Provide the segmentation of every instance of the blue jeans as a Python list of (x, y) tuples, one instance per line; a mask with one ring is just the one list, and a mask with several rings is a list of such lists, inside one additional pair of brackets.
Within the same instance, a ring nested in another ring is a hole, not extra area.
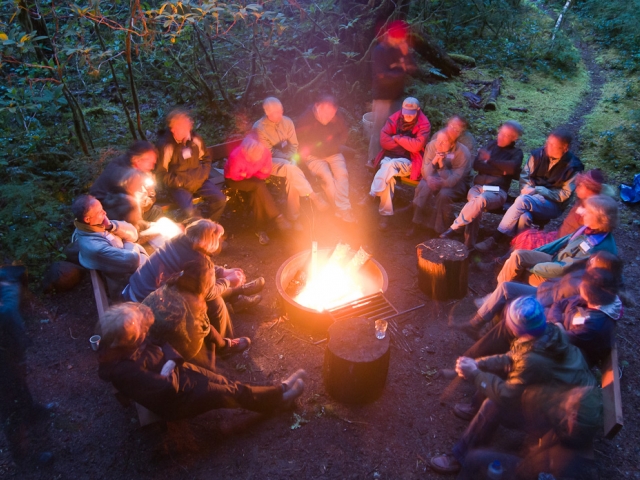
[[(223, 192), (208, 178), (195, 194), (204, 198), (209, 207), (211, 220), (218, 221), (221, 216), (225, 207), (227, 199)], [(171, 193), (178, 207), (188, 216), (193, 216), (195, 210), (193, 204), (193, 194), (187, 190), (180, 188), (171, 189)]]
[(498, 227), (499, 231), (509, 236), (513, 236), (533, 226), (534, 221), (549, 220), (556, 218), (562, 214), (562, 207), (559, 203), (549, 200), (538, 194), (532, 195), (519, 195), (510, 208), (508, 209)]

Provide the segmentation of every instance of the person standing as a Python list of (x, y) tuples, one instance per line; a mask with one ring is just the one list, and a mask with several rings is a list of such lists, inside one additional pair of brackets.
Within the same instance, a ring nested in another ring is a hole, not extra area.
[(406, 74), (416, 73), (417, 68), (410, 52), (407, 40), (408, 32), (408, 25), (402, 21), (393, 21), (383, 35), (380, 42), (374, 49), (372, 53), (372, 71), (373, 75), (372, 88), (373, 97), (372, 110), (374, 117), (368, 152), (367, 166), (373, 168), (374, 160), (382, 148), (380, 142), (380, 133), (388, 118), (394, 113), (400, 109), (400, 101), (403, 95)]

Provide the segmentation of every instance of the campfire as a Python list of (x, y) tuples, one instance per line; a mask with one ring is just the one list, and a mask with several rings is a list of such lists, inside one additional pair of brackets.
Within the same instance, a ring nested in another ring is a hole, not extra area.
[(382, 266), (362, 249), (355, 251), (345, 244), (340, 244), (334, 249), (312, 249), (295, 255), (284, 262), (276, 276), (276, 285), (285, 309), (290, 320), (311, 329), (324, 331), (334, 322), (336, 310), (357, 303), (372, 304), (367, 298), (386, 291), (388, 284), (387, 276)]
[(348, 244), (338, 244), (328, 259), (323, 262), (318, 262), (317, 249), (314, 242), (308, 274), (301, 270), (299, 275), (294, 278), (289, 287), (296, 302), (303, 306), (321, 312), (363, 297), (370, 281), (367, 276), (360, 273), (360, 269), (372, 256), (361, 248), (354, 254)]

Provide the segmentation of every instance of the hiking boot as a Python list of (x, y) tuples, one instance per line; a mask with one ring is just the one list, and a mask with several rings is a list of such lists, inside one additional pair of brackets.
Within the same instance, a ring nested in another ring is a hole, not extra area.
[(496, 241), (493, 237), (490, 237), (479, 243), (476, 243), (475, 248), (477, 250), (483, 253), (488, 253), (494, 251), (497, 246), (497, 242)]
[(239, 295), (237, 300), (232, 303), (233, 313), (237, 313), (254, 307), (260, 303), (262, 299), (261, 295), (253, 295), (249, 296), (243, 295)]
[(220, 349), (218, 353), (219, 357), (225, 358), (237, 354), (241, 353), (248, 349), (251, 345), (251, 340), (247, 337), (240, 337), (235, 339), (225, 338), (226, 346)]
[(457, 231), (450, 228), (449, 227), (446, 231), (439, 235), (439, 238), (442, 239), (453, 239), (453, 238), (457, 233)]
[(300, 369), (286, 379), (282, 381), (283, 397), (283, 408), (291, 408), (298, 397), (303, 393), (305, 385), (305, 381), (307, 378), (306, 370)]
[(329, 207), (329, 204), (325, 201), (321, 195), (315, 192), (314, 192), (309, 195), (309, 198), (312, 204), (316, 209), (318, 212), (322, 212), (326, 211)]
[(455, 416), (463, 420), (469, 421), (474, 418), (479, 409), (472, 404), (463, 403), (455, 404), (453, 411)]
[(292, 226), (291, 224), (282, 213), (275, 218), (275, 223), (278, 229), (282, 231), (291, 230)]
[(249, 282), (246, 283), (240, 287), (240, 295), (250, 296), (258, 293), (262, 291), (266, 283), (264, 277), (259, 277)]
[(347, 223), (354, 223), (357, 221), (351, 209), (346, 209), (348, 210), (340, 210), (336, 211), (335, 215), (343, 221)]
[(270, 239), (265, 231), (260, 231), (255, 233), (258, 238), (260, 245), (266, 246), (270, 243)]

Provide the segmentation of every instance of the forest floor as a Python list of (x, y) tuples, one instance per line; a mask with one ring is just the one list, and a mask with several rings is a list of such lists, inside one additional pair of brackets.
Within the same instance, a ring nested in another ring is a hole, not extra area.
[[(417, 288), (416, 245), (425, 238), (404, 236), (411, 219), (401, 215), (394, 217), (390, 231), (378, 232), (375, 207), (358, 208), (359, 222), (356, 227), (345, 224), (328, 213), (314, 216), (305, 206), (303, 218), (305, 232), (280, 236), (274, 234), (270, 246), (260, 247), (245, 217), (228, 212), (222, 221), (229, 234), (229, 247), (215, 261), (244, 269), (249, 277), (264, 276), (267, 281), (262, 302), (254, 311), (233, 317), (237, 335), (251, 336), (253, 344), (247, 353), (218, 363), (219, 371), (242, 382), (275, 383), (300, 367), (308, 370), (309, 382), (294, 411), (259, 419), (242, 411), (216, 411), (189, 421), (169, 423), (166, 432), (153, 426), (140, 428), (134, 407), (122, 407), (115, 399), (111, 386), (98, 379), (96, 354), (89, 347), (88, 338), (93, 334), (97, 316), (89, 277), (73, 291), (52, 295), (29, 295), (25, 314), (33, 344), (28, 355), (28, 376), (33, 395), (39, 402), (55, 402), (59, 405), (48, 421), (48, 433), (40, 439), (56, 456), (52, 466), (39, 470), (18, 468), (11, 462), (4, 439), (0, 439), (0, 477), (73, 479), (186, 478), (321, 478), (428, 479), (443, 478), (428, 469), (429, 457), (448, 451), (467, 425), (452, 414), (452, 406), (472, 393), (471, 386), (459, 379), (449, 382), (435, 374), (439, 369), (452, 367), (455, 361), (473, 342), (449, 325), (467, 320), (474, 312), (473, 299), (492, 291), (496, 276), (481, 272), (474, 265), (484, 259), (475, 253), (470, 260), (469, 294), (460, 301), (441, 303), (432, 301)], [(390, 367), (384, 392), (376, 402), (361, 406), (339, 404), (327, 394), (321, 377), (325, 344), (313, 344), (324, 335), (311, 335), (282, 317), (275, 285), (276, 271), (287, 258), (310, 247), (311, 240), (316, 238), (321, 248), (332, 248), (339, 241), (366, 248), (385, 269), (389, 278), (388, 300), (400, 311), (425, 303), (426, 307), (400, 318), (398, 322), (413, 350), (410, 354), (392, 345)], [(600, 479), (640, 478), (640, 371), (638, 318), (639, 306), (625, 307), (624, 317), (618, 324), (619, 359), (624, 370), (621, 382), (625, 426), (613, 441), (597, 438), (595, 448), (596, 467)], [(632, 298), (640, 295), (640, 233), (637, 225), (638, 211), (622, 205), (623, 221), (616, 233), (618, 247), (626, 266), (625, 279)], [(597, 103), (605, 73), (594, 61), (587, 45), (578, 44), (590, 76), (590, 92), (581, 99), (568, 124), (578, 133), (584, 117)], [(367, 191), (372, 177), (362, 167), (362, 158), (350, 159), (351, 201), (355, 204)], [(522, 453), (536, 440), (502, 429), (493, 441), (496, 448)], [(499, 216), (487, 215), (479, 239), (497, 227)], [(400, 187), (397, 197), (399, 206), (406, 204), (412, 193), (407, 187)]]

